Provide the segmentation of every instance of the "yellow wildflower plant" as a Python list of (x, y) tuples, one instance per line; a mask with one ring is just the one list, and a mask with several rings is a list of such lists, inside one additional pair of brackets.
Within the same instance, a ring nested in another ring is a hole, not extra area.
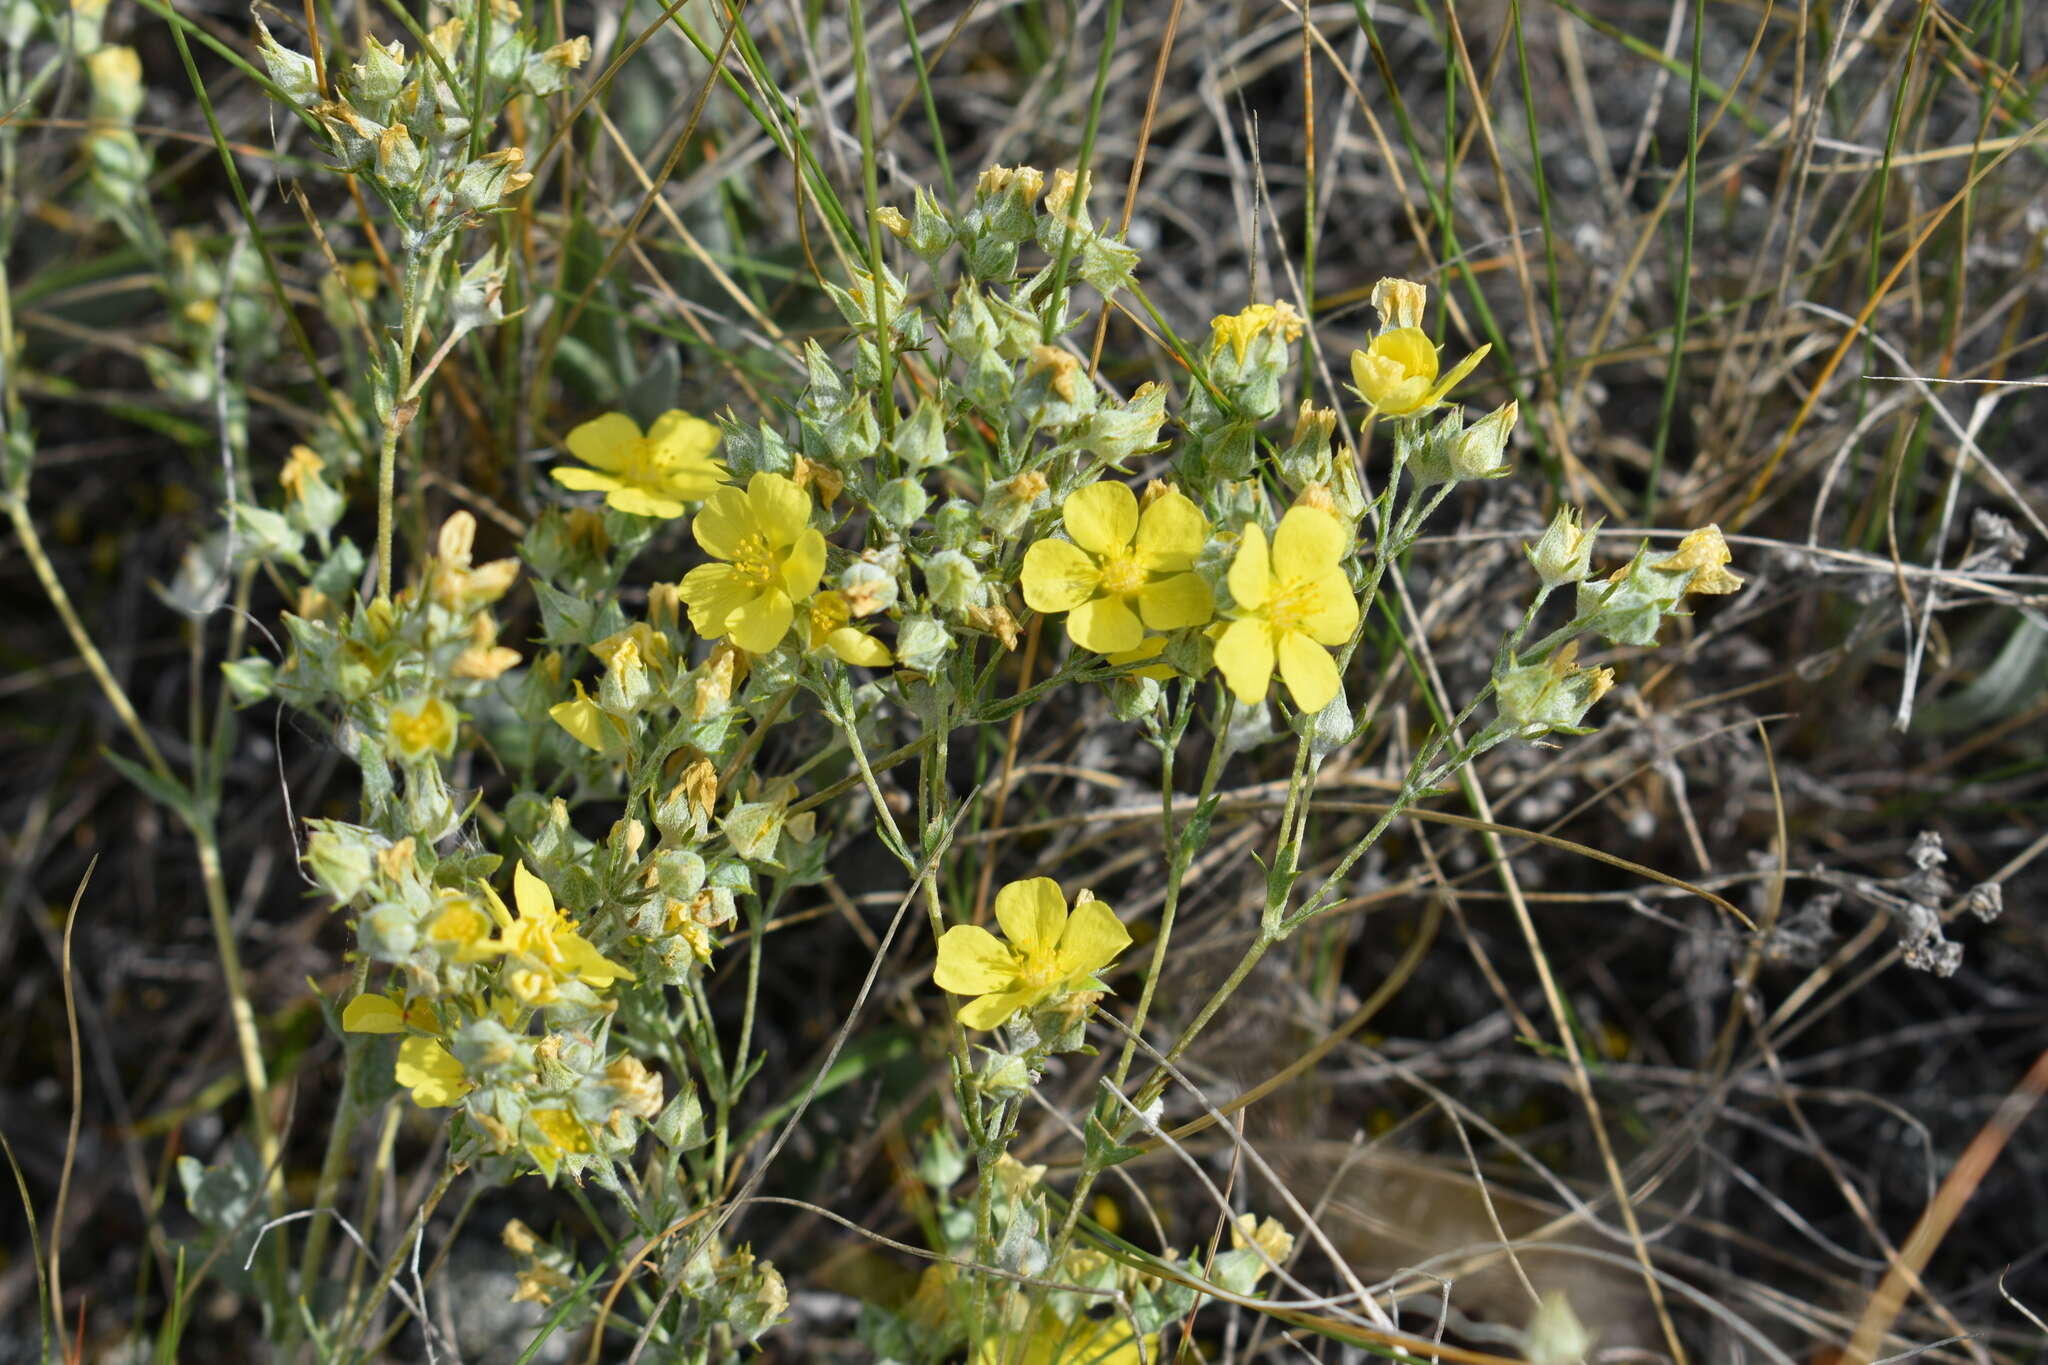
[(1044, 539), (1031, 544), (1023, 560), (1022, 583), (1026, 603), (1038, 612), (1065, 612), (1067, 634), (1079, 646), (1106, 655), (1138, 649), (1147, 630), (1166, 631), (1204, 624), (1214, 615), (1213, 594), (1192, 566), (1209, 536), (1209, 523), (1193, 502), (1177, 490), (1165, 489), (1141, 507), (1130, 487), (1108, 480), (1083, 487), (1066, 498), (1060, 511), (1069, 540)]
[(1237, 615), (1219, 633), (1214, 652), (1215, 662), (1237, 700), (1249, 706), (1263, 700), (1276, 667), (1296, 707), (1305, 712), (1319, 711), (1338, 694), (1342, 680), (1328, 648), (1346, 643), (1359, 621), (1358, 605), (1343, 567), (1350, 537), (1336, 517), (1313, 505), (1296, 505), (1284, 515), (1269, 547), (1263, 529), (1249, 522), (1227, 576)]
[(700, 502), (726, 482), (726, 468), (711, 456), (722, 435), (713, 424), (676, 409), (661, 415), (644, 434), (632, 418), (613, 412), (572, 428), (565, 442), (570, 453), (588, 467), (558, 466), (550, 471), (556, 482), (573, 491), (604, 492), (607, 505), (621, 512), (669, 520), (683, 515), (687, 503)]
[(888, 667), (894, 660), (887, 646), (867, 633), (851, 625), (852, 611), (846, 597), (836, 590), (827, 590), (812, 597), (806, 605), (806, 630), (809, 650), (826, 649), (846, 664), (875, 668)]
[(809, 524), (812, 498), (785, 476), (764, 472), (753, 475), (745, 491), (728, 487), (714, 493), (696, 516), (692, 530), (699, 545), (718, 562), (691, 569), (679, 586), (694, 630), (706, 639), (730, 638), (739, 647), (753, 654), (767, 653), (780, 643), (794, 619), (796, 603), (811, 597), (823, 576), (826, 550), (823, 535)]
[(1490, 344), (1483, 344), (1441, 377), (1438, 350), (1420, 326), (1425, 288), (1410, 281), (1385, 279), (1375, 286), (1372, 299), (1382, 318), (1382, 328), (1365, 349), (1351, 353), (1351, 369), (1355, 391), (1379, 415), (1398, 418), (1416, 415), (1437, 406), (1457, 383), (1464, 379), (1490, 350)]
[(1048, 878), (1035, 878), (1008, 884), (997, 893), (993, 910), (1008, 943), (978, 925), (955, 925), (939, 941), (933, 980), (950, 993), (975, 997), (959, 1013), (960, 1022), (970, 1028), (990, 1031), (1014, 1015), (1061, 993), (1088, 989), (1092, 979), (1131, 944), (1131, 937), (1109, 906), (1084, 891), (1071, 912), (1057, 883)]

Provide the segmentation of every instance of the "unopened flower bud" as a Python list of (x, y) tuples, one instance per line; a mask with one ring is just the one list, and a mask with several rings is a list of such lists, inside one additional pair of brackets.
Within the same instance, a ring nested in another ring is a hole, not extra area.
[(395, 187), (409, 187), (421, 169), (423, 158), (403, 123), (393, 123), (378, 135), (375, 158), (376, 173), (385, 184)]
[(1030, 515), (1046, 503), (1049, 486), (1046, 476), (1032, 469), (992, 488), (983, 506), (983, 521), (998, 539), (1010, 538), (1019, 532)]
[(1525, 551), (1545, 590), (1553, 589), (1583, 580), (1589, 572), (1599, 519), (1582, 528), (1579, 510), (1569, 507), (1561, 507), (1546, 530), (1533, 545), (1525, 545)]
[(937, 669), (953, 646), (951, 634), (936, 620), (927, 616), (911, 616), (901, 624), (895, 653), (901, 666), (912, 671), (930, 673)]
[(923, 517), (930, 504), (930, 495), (916, 478), (903, 477), (888, 481), (877, 490), (873, 506), (876, 516), (887, 525), (898, 530), (906, 529)]
[(384, 112), (404, 87), (407, 73), (403, 46), (395, 42), (385, 44), (373, 37), (368, 42), (362, 62), (352, 65), (347, 88), (352, 102), (374, 111)]
[(1580, 734), (1580, 721), (1593, 704), (1613, 686), (1613, 669), (1578, 667), (1575, 662), (1578, 650), (1575, 640), (1539, 663), (1511, 668), (1499, 678), (1495, 700), (1502, 717), (1523, 738), (1532, 739), (1556, 729)]
[(986, 588), (980, 568), (965, 554), (955, 549), (948, 549), (932, 556), (925, 562), (924, 569), (928, 593), (934, 604), (949, 613), (962, 613), (972, 607), (981, 605), (986, 594)]
[(256, 45), (273, 83), (293, 102), (303, 107), (309, 107), (319, 102), (322, 94), (317, 77), (317, 70), (312, 58), (279, 45), (269, 29), (258, 19)]
[(1479, 422), (1460, 433), (1447, 452), (1450, 469), (1457, 479), (1499, 478), (1511, 473), (1511, 468), (1502, 457), (1517, 417), (1518, 404), (1511, 400), (1490, 413)]
[(449, 178), (455, 205), (461, 212), (474, 212), (497, 205), (504, 196), (524, 187), (532, 177), (518, 170), (525, 156), (519, 147), (509, 147), (483, 155), (451, 174)]

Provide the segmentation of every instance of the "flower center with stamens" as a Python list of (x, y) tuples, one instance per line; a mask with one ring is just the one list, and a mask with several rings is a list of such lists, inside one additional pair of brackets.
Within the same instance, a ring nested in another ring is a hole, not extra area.
[(1041, 989), (1052, 985), (1057, 979), (1057, 958), (1053, 955), (1030, 955), (1018, 954), (1018, 981), (1021, 986), (1030, 989)]
[(765, 536), (757, 532), (740, 537), (730, 562), (735, 573), (750, 586), (764, 590), (778, 585), (780, 570), (779, 558), (769, 544)]
[(1264, 614), (1272, 627), (1279, 632), (1300, 631), (1317, 606), (1316, 584), (1312, 579), (1296, 578), (1276, 583), (1266, 603)]
[(623, 482), (643, 486), (658, 482), (659, 466), (654, 442), (642, 436), (630, 443), (620, 475)]
[(1100, 565), (1100, 581), (1103, 591), (1107, 594), (1120, 597), (1134, 594), (1144, 586), (1147, 580), (1147, 572), (1128, 548), (1113, 552), (1102, 559)]

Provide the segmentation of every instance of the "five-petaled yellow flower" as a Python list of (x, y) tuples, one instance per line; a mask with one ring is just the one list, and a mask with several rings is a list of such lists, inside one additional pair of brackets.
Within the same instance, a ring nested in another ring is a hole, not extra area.
[(1269, 549), (1265, 533), (1254, 523), (1248, 523), (1227, 577), (1236, 605), (1236, 617), (1222, 630), (1215, 646), (1215, 662), (1238, 701), (1249, 705), (1263, 700), (1276, 666), (1296, 706), (1305, 713), (1321, 710), (1341, 688), (1337, 666), (1325, 646), (1344, 645), (1359, 622), (1358, 604), (1342, 565), (1348, 537), (1336, 517), (1314, 506), (1296, 505), (1283, 516)]
[(810, 597), (823, 576), (826, 550), (823, 535), (809, 524), (811, 496), (785, 476), (764, 472), (754, 474), (745, 491), (723, 487), (711, 496), (692, 523), (696, 542), (719, 562), (692, 568), (679, 585), (694, 630), (706, 639), (730, 637), (738, 647), (756, 655), (776, 648), (794, 620), (796, 604)]
[(574, 427), (565, 440), (570, 453), (590, 467), (559, 466), (550, 471), (555, 481), (572, 490), (604, 492), (606, 504), (622, 512), (665, 519), (682, 516), (686, 503), (701, 501), (726, 482), (726, 469), (711, 455), (722, 435), (713, 424), (675, 409), (661, 415), (644, 435), (632, 418), (614, 412)]
[(1008, 944), (978, 925), (955, 925), (939, 941), (933, 980), (950, 993), (977, 997), (960, 1011), (959, 1020), (969, 1028), (987, 1030), (1059, 993), (1087, 988), (1094, 974), (1104, 969), (1132, 942), (1128, 932), (1107, 905), (1084, 892), (1071, 913), (1057, 883), (1044, 877), (1007, 884), (996, 896), (994, 910)]
[(1405, 280), (1383, 279), (1373, 289), (1373, 304), (1382, 316), (1382, 328), (1365, 350), (1352, 352), (1351, 365), (1354, 388), (1376, 413), (1388, 417), (1408, 417), (1435, 407), (1488, 353), (1491, 344), (1483, 345), (1460, 362), (1440, 379), (1438, 349), (1419, 326), (1426, 292), (1422, 286)]
[(1147, 630), (1165, 631), (1206, 623), (1214, 613), (1213, 595), (1192, 567), (1209, 534), (1209, 524), (1192, 501), (1176, 490), (1160, 489), (1141, 510), (1133, 492), (1121, 483), (1107, 481), (1086, 486), (1067, 497), (1062, 506), (1063, 523), (1071, 541), (1044, 539), (1029, 546), (1023, 563), (1022, 582), (1026, 603), (1038, 612), (1067, 612), (1067, 633), (1076, 644), (1103, 655), (1137, 649)]

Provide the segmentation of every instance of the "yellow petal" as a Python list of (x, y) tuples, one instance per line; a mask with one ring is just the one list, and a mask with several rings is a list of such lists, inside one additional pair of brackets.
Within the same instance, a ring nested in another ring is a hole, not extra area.
[(595, 469), (576, 466), (558, 466), (550, 469), (550, 475), (558, 484), (575, 491), (609, 492), (624, 486), (616, 476)]
[(1281, 675), (1295, 706), (1303, 712), (1321, 711), (1340, 691), (1341, 681), (1334, 659), (1326, 649), (1301, 632), (1287, 632), (1278, 641), (1278, 662)]
[(614, 509), (631, 514), (653, 518), (670, 519), (680, 517), (686, 509), (684, 502), (639, 486), (625, 485), (607, 493), (606, 503)]
[(1269, 629), (1261, 619), (1245, 619), (1231, 622), (1225, 629), (1214, 650), (1214, 660), (1231, 691), (1242, 704), (1255, 704), (1264, 698), (1273, 673), (1275, 662), (1274, 648)]
[(1183, 494), (1174, 489), (1159, 495), (1141, 514), (1136, 537), (1136, 549), (1139, 562), (1153, 572), (1171, 572), (1189, 570), (1209, 537), (1209, 524), (1197, 506)]
[(1027, 605), (1038, 612), (1060, 612), (1073, 610), (1094, 595), (1101, 579), (1095, 560), (1070, 541), (1039, 540), (1027, 548), (1022, 571), (1022, 585)]
[(823, 574), (826, 560), (826, 547), (823, 535), (815, 528), (806, 528), (798, 537), (783, 564), (782, 573), (784, 585), (792, 599), (808, 598), (817, 587)]
[(812, 503), (809, 494), (785, 476), (761, 472), (753, 475), (748, 484), (746, 501), (758, 528), (773, 546), (780, 548), (795, 545), (808, 523)]
[(564, 963), (584, 984), (600, 989), (608, 987), (616, 980), (636, 980), (635, 976), (631, 971), (603, 956), (594, 946), (573, 931), (556, 935), (556, 944), (561, 953)]
[(1015, 955), (995, 936), (979, 926), (959, 925), (947, 930), (938, 943), (933, 979), (943, 990), (962, 995), (982, 995), (1007, 989), (1015, 984), (1017, 976)]
[(1082, 604), (1068, 614), (1067, 628), (1070, 638), (1083, 647), (1098, 653), (1106, 654), (1134, 649), (1143, 639), (1144, 629), (1139, 619), (1122, 598), (1101, 597)]
[(1348, 547), (1345, 529), (1333, 514), (1313, 506), (1299, 505), (1289, 509), (1281, 520), (1273, 541), (1271, 561), (1273, 576), (1285, 580), (1318, 578), (1339, 562)]
[(995, 916), (1014, 950), (1031, 960), (1049, 960), (1055, 951), (1068, 922), (1067, 902), (1056, 881), (1040, 877), (1008, 883), (997, 893), (994, 904)]
[(669, 410), (656, 419), (647, 433), (648, 440), (657, 447), (659, 457), (665, 463), (679, 464), (707, 459), (721, 439), (722, 433), (716, 425), (681, 410)]
[(1107, 966), (1131, 944), (1131, 936), (1108, 905), (1101, 901), (1089, 898), (1076, 905), (1057, 948), (1060, 978), (1066, 985), (1073, 986)]
[(1213, 594), (1206, 581), (1197, 573), (1185, 572), (1145, 585), (1138, 594), (1139, 610), (1145, 625), (1152, 630), (1165, 631), (1203, 624), (1210, 620), (1214, 612)]
[(1027, 988), (1001, 993), (984, 995), (965, 1006), (957, 1016), (965, 1027), (981, 1030), (993, 1030), (1020, 1010), (1043, 998), (1047, 993), (1044, 989)]
[(1239, 608), (1250, 611), (1263, 606), (1271, 589), (1271, 569), (1266, 538), (1262, 529), (1255, 523), (1246, 523), (1241, 544), (1228, 573), (1228, 584)]
[(1138, 513), (1136, 497), (1126, 485), (1112, 481), (1102, 481), (1085, 487), (1068, 496), (1062, 506), (1064, 527), (1077, 545), (1098, 555), (1104, 555), (1129, 547), (1137, 531)]
[(1347, 642), (1358, 623), (1359, 607), (1348, 579), (1341, 569), (1331, 569), (1315, 580), (1309, 594), (1306, 613), (1298, 621), (1298, 628), (1321, 644), (1335, 646)]
[(1459, 382), (1471, 372), (1490, 350), (1490, 343), (1482, 345), (1462, 360), (1431, 389), (1428, 395), (1420, 406), (1425, 408), (1436, 405)]
[(521, 862), (516, 863), (514, 881), (515, 903), (519, 917), (522, 921), (549, 922), (559, 918), (554, 898), (548, 885)]
[(401, 1044), (394, 1074), (397, 1083), (411, 1091), (414, 1102), (421, 1107), (445, 1107), (455, 1104), (471, 1087), (459, 1063), (438, 1041), (420, 1037), (409, 1037)]
[[(707, 639), (721, 638), (728, 631), (727, 623), (731, 616), (755, 596), (755, 589), (728, 564), (701, 565), (690, 570), (678, 585), (678, 592), (688, 607), (692, 629)], [(700, 512), (696, 525), (702, 526), (705, 516)]]
[(624, 749), (624, 739), (613, 722), (585, 693), (580, 681), (575, 683), (576, 697), (572, 700), (556, 704), (549, 709), (549, 716), (573, 737), (595, 752), (612, 753)]
[(824, 645), (843, 662), (852, 665), (874, 668), (888, 667), (894, 660), (888, 647), (875, 638), (849, 626), (834, 630), (825, 637)]
[(774, 649), (786, 634), (794, 616), (793, 604), (787, 594), (779, 590), (770, 590), (750, 599), (729, 615), (726, 623), (735, 644), (751, 653), (765, 653)]
[(387, 996), (380, 994), (363, 994), (350, 1001), (343, 1011), (342, 1024), (345, 1031), (360, 1033), (385, 1034), (398, 1033), (404, 1031), (404, 1014), (399, 1005)]
[(700, 547), (715, 558), (729, 560), (733, 558), (742, 539), (755, 530), (747, 494), (736, 488), (719, 488), (708, 497), (692, 522), (692, 532)]
[(576, 458), (599, 469), (616, 472), (625, 466), (633, 444), (641, 439), (640, 427), (631, 418), (619, 413), (609, 413), (574, 427), (566, 436), (565, 445)]

